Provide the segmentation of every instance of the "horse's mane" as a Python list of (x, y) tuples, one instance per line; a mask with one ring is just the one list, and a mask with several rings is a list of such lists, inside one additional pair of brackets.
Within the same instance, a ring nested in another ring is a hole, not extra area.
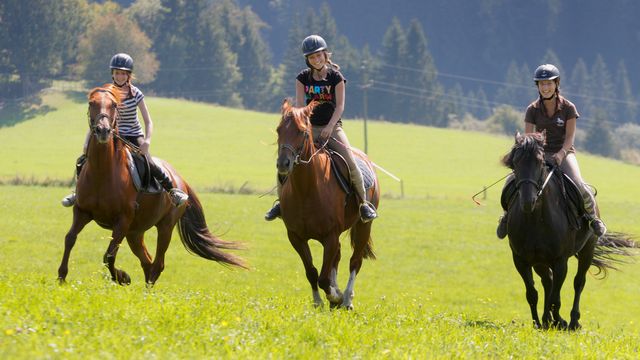
[(541, 162), (544, 160), (544, 146), (546, 138), (544, 133), (535, 132), (522, 135), (518, 133), (515, 137), (515, 143), (509, 153), (502, 158), (502, 163), (510, 169), (514, 169), (514, 163), (521, 158), (528, 155), (531, 156), (535, 156), (535, 159)]
[(91, 100), (94, 95), (99, 92), (105, 92), (109, 94), (114, 102), (118, 105), (121, 103), (117, 88), (112, 84), (107, 83), (100, 87), (96, 87), (89, 91), (88, 95), (88, 99)]
[[(289, 99), (285, 99), (281, 108), (282, 118), (278, 128), (285, 126), (288, 121), (294, 124), (299, 131), (304, 132), (308, 132), (311, 137), (311, 124), (309, 119), (318, 103), (314, 101), (303, 107), (295, 107)], [(315, 151), (315, 147), (312, 141), (308, 141), (309, 146), (311, 146), (310, 151)]]

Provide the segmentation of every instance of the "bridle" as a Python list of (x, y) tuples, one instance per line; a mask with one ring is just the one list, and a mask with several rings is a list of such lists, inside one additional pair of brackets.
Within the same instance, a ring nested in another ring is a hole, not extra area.
[[(134, 151), (139, 153), (141, 152), (140, 147), (132, 143), (125, 138), (119, 135), (117, 128), (117, 119), (120, 118), (120, 110), (118, 106), (116, 106), (115, 109), (116, 116), (112, 118), (109, 114), (102, 112), (96, 115), (92, 121), (89, 109), (87, 112), (88, 119), (90, 130), (93, 135), (98, 136), (97, 128), (98, 124), (101, 119), (106, 118), (109, 122), (110, 128), (109, 133), (123, 142), (123, 143)], [(97, 90), (100, 92), (107, 92), (109, 91), (103, 90)]]
[(306, 161), (301, 158), (302, 153), (307, 146), (307, 144), (310, 140), (311, 136), (309, 129), (311, 126), (308, 119), (306, 119), (306, 127), (303, 133), (304, 138), (302, 144), (296, 149), (291, 145), (287, 143), (279, 145), (279, 151), (286, 150), (290, 151), (294, 156), (294, 160), (293, 162), (294, 166), (298, 164), (307, 164), (311, 162), (313, 158), (320, 152), (324, 150), (328, 142), (328, 138), (323, 145), (317, 148), (315, 152), (314, 151)]
[(524, 184), (531, 184), (537, 189), (536, 198), (540, 196), (551, 178), (557, 167), (558, 166), (553, 166), (546, 176), (544, 181), (542, 181), (543, 176), (544, 177), (544, 160), (542, 165), (543, 169), (540, 171), (540, 175), (536, 181), (530, 178), (526, 178), (520, 179), (515, 183), (515, 188), (518, 189)]

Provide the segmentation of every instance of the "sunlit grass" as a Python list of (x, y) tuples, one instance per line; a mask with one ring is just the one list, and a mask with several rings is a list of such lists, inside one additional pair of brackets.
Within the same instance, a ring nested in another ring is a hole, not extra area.
[[(130, 287), (114, 286), (101, 262), (111, 234), (92, 223), (83, 230), (72, 253), (67, 285), (59, 286), (56, 281), (65, 234), (71, 223), (71, 211), (58, 204), (69, 188), (16, 185), (0, 185), (0, 358), (292, 358), (296, 359), (357, 358), (638, 358), (640, 348), (638, 263), (628, 264), (602, 281), (589, 275), (581, 304), (583, 329), (574, 333), (533, 330), (522, 282), (512, 263), (508, 243), (495, 239), (499, 186), (489, 190), (480, 208), (470, 201), (471, 195), (507, 172), (496, 161), (510, 146), (511, 139), (413, 126), (376, 123), (370, 125), (370, 152), (374, 161), (403, 178), (406, 198), (399, 198), (399, 184), (382, 174), (384, 196), (372, 233), (378, 261), (365, 261), (355, 286), (354, 312), (314, 309), (301, 261), (289, 244), (282, 221), (267, 223), (261, 219), (275, 197), (257, 195), (273, 187), (274, 177), (276, 115), (246, 112), (181, 101), (149, 98), (156, 127), (152, 152), (169, 160), (198, 189), (211, 230), (225, 239), (243, 242), (248, 249), (233, 253), (246, 258), (252, 270), (232, 270), (186, 253), (176, 233), (167, 254), (165, 270), (154, 288), (146, 289), (138, 261), (124, 243), (115, 263), (132, 275)], [(85, 105), (55, 98), (58, 110), (0, 131), (3, 154), (0, 158), (0, 178), (69, 179), (86, 128)], [(638, 168), (598, 158), (580, 156), (584, 175), (599, 188), (604, 217), (611, 229), (639, 235)], [(572, 281), (576, 263), (573, 259), (563, 291), (561, 314), (568, 319), (573, 294)], [(346, 285), (350, 247), (344, 238), (338, 284)], [(256, 190), (249, 194), (209, 192), (210, 187), (239, 189), (244, 183)], [(346, 120), (351, 142), (360, 147), (359, 122)], [(145, 242), (155, 252), (155, 230), (148, 231)], [(317, 267), (321, 256), (320, 245), (311, 243)]]

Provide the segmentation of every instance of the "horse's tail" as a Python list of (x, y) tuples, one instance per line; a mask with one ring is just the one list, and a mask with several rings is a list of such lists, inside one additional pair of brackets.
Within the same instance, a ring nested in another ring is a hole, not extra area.
[(242, 249), (243, 247), (238, 243), (221, 240), (210, 232), (206, 223), (202, 206), (194, 191), (185, 183), (189, 197), (185, 212), (179, 220), (178, 224), (179, 234), (183, 244), (188, 251), (201, 257), (222, 263), (241, 267), (246, 269), (248, 268), (242, 259), (233, 255), (221, 251), (220, 249)]
[(632, 257), (638, 255), (637, 251), (632, 251), (631, 249), (640, 248), (640, 244), (634, 241), (630, 235), (624, 233), (614, 232), (608, 232), (603, 237), (598, 238), (594, 251), (594, 256), (592, 261), (592, 265), (598, 268), (598, 272), (594, 275), (598, 275), (602, 274), (602, 278), (606, 278), (608, 269), (618, 270), (617, 265), (629, 263), (629, 260), (623, 257)]

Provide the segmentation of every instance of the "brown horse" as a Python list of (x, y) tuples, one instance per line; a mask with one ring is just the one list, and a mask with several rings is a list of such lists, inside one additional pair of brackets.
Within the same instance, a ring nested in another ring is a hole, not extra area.
[[(552, 327), (573, 330), (580, 328), (580, 298), (586, 282), (586, 274), (591, 266), (596, 266), (606, 277), (607, 269), (615, 269), (615, 264), (624, 261), (615, 255), (630, 256), (634, 254), (626, 249), (638, 247), (628, 234), (610, 232), (599, 238), (593, 233), (586, 218), (581, 217), (578, 226), (572, 225), (569, 220), (572, 215), (567, 213), (569, 205), (564, 195), (566, 193), (558, 168), (554, 169), (555, 175), (545, 166), (543, 146), (545, 139), (541, 133), (520, 135), (516, 134), (512, 150), (503, 159), (502, 163), (514, 171), (515, 194), (508, 203), (508, 234), (514, 264), (525, 284), (527, 301), (529, 305), (534, 326), (538, 328), (547, 328)], [(567, 262), (572, 255), (578, 258), (578, 266), (574, 281), (574, 298), (569, 325), (560, 315), (561, 298), (560, 292), (568, 270)], [(540, 276), (544, 291), (544, 307), (541, 324), (537, 310), (538, 294), (534, 286), (532, 269)]]
[[(329, 154), (322, 148), (316, 148), (313, 142), (312, 129), (309, 118), (313, 110), (313, 104), (302, 108), (295, 108), (286, 100), (282, 107), (282, 119), (277, 129), (279, 146), (277, 164), (279, 176), (286, 179), (281, 189), (280, 200), (282, 218), (285, 224), (290, 242), (301, 258), (306, 272), (306, 276), (312, 288), (313, 299), (316, 306), (322, 306), (323, 302), (318, 291), (318, 286), (324, 290), (331, 307), (353, 308), (352, 303), (356, 276), (361, 268), (363, 258), (375, 259), (370, 235), (372, 222), (366, 223), (361, 221), (358, 209), (358, 200), (352, 191), (349, 196), (342, 190), (332, 170)], [(339, 237), (346, 229), (350, 229), (353, 252), (350, 261), (350, 276), (343, 295), (337, 284), (337, 275), (338, 265), (341, 257)], [(309, 238), (317, 240), (324, 246), (323, 261), (320, 275), (313, 264), (312, 255), (308, 243)], [(376, 208), (379, 201), (379, 186), (374, 174), (374, 184), (367, 192), (367, 196)], [(362, 152), (354, 151), (355, 156), (363, 159), (373, 174), (373, 166)]]
[[(137, 192), (127, 166), (127, 150), (124, 142), (113, 138), (117, 136), (118, 100), (117, 91), (110, 85), (90, 90), (88, 115), (91, 133), (87, 151), (87, 161), (78, 177), (77, 188), (77, 199), (73, 209), (73, 221), (70, 229), (65, 238), (65, 250), (58, 272), (58, 280), (63, 283), (67, 277), (69, 256), (79, 232), (92, 220), (102, 227), (112, 230), (111, 240), (104, 256), (104, 264), (108, 267), (113, 281), (123, 285), (131, 283), (128, 273), (114, 266), (118, 249), (125, 236), (133, 253), (139, 258), (145, 277), (146, 283), (150, 286), (156, 282), (164, 268), (165, 253), (170, 243), (174, 227), (178, 222), (180, 236), (185, 248), (191, 252), (204, 258), (235, 266), (245, 267), (241, 259), (219, 250), (239, 248), (238, 244), (220, 240), (209, 232), (202, 207), (194, 191), (189, 186), (168, 163), (161, 160), (161, 164), (172, 179), (174, 186), (179, 188), (189, 195), (189, 200), (178, 208), (174, 206), (166, 192), (151, 194)], [(143, 240), (144, 232), (156, 225), (158, 235), (155, 259), (151, 257), (146, 248)]]

